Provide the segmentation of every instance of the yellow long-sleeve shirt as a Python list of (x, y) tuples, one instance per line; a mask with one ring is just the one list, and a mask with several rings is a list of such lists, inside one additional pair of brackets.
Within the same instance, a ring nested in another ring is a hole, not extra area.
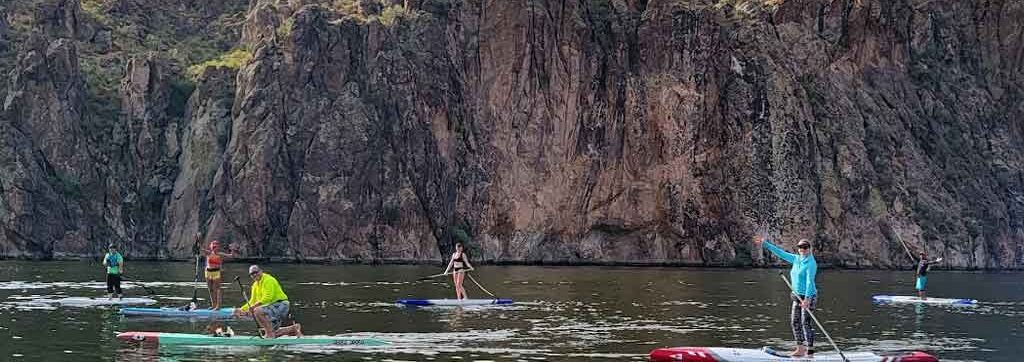
[(270, 273), (263, 272), (261, 278), (253, 283), (251, 287), (250, 297), (248, 302), (239, 309), (246, 313), (251, 306), (265, 306), (279, 301), (283, 301), (289, 299), (283, 291), (278, 281)]

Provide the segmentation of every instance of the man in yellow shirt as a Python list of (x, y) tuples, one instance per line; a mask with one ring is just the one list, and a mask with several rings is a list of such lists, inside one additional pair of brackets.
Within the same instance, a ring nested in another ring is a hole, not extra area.
[(286, 327), (281, 327), (281, 324), (287, 316), (289, 311), (289, 303), (287, 295), (283, 291), (279, 283), (273, 276), (263, 271), (256, 265), (250, 265), (249, 274), (253, 281), (248, 302), (239, 308), (235, 308), (235, 315), (240, 316), (248, 315), (251, 309), (259, 326), (265, 333), (265, 337), (271, 339), (281, 335), (302, 337), (301, 326), (298, 322)]

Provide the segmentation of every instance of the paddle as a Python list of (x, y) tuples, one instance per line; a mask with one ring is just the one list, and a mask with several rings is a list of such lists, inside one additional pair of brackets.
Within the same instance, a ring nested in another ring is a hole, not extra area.
[(142, 283), (138, 281), (130, 279), (126, 277), (123, 274), (119, 277), (124, 281), (135, 284), (140, 286), (149, 294), (155, 294), (155, 292), (148, 287)]
[[(234, 280), (237, 284), (243, 297), (243, 305), (247, 304), (249, 299), (245, 292), (244, 287), (240, 281), (239, 276), (235, 276)], [(257, 327), (257, 335), (261, 338), (263, 338), (263, 334), (259, 332), (261, 329), (257, 320), (255, 316), (254, 306), (250, 306), (249, 310), (249, 314), (251, 315), (253, 320)]]
[(891, 227), (894, 233), (894, 234), (898, 240), (904, 248), (908, 256), (912, 260), (916, 261), (919, 260), (915, 258), (910, 250), (908, 246), (901, 237), (895, 227), (890, 222), (890, 227)]
[(199, 256), (200, 247), (199, 245), (201, 240), (198, 233), (197, 233), (193, 247), (193, 252), (195, 256), (196, 261), (195, 266), (195, 271), (194, 284), (193, 295), (189, 305), (185, 307), (185, 310), (192, 310), (197, 309), (198, 305), (198, 300), (197, 296), (198, 286), (200, 275), (200, 254)]
[(450, 275), (454, 274), (452, 273), (440, 273), (442, 274), (437, 274), (419, 278), (418, 277), (417, 281), (426, 281), (435, 278)]
[[(450, 272), (432, 275), (424, 277), (418, 278), (417, 281), (424, 281), (439, 277), (447, 276), (452, 275), (456, 273), (455, 271), (451, 272)], [(469, 269), (465, 270), (461, 270), (464, 272), (468, 272), (476, 269)]]
[[(803, 309), (803, 311), (810, 315), (813, 320), (835, 349), (837, 351), (844, 362), (849, 362), (849, 358), (848, 360), (843, 353), (835, 343), (826, 330), (823, 326), (809, 309)], [(803, 300), (797, 295), (795, 290), (792, 285), (789, 281), (785, 276), (783, 272), (779, 272), (780, 277), (781, 277), (789, 288), (792, 295), (796, 297), (797, 301), (802, 304)]]
[(494, 298), (497, 299), (497, 297), (486, 289), (479, 283), (475, 280), (471, 274), (466, 273), (466, 277), (467, 275), (473, 283), (477, 285), (480, 289)]
[[(919, 261), (918, 259), (914, 258), (910, 250), (909, 249), (908, 245), (899, 235), (895, 227), (890, 222), (890, 227), (891, 227), (894, 233), (894, 234), (900, 242), (901, 244), (904, 248), (908, 255), (912, 260)], [(941, 256), (933, 261), (929, 262), (932, 263), (938, 263), (942, 261), (943, 259)]]

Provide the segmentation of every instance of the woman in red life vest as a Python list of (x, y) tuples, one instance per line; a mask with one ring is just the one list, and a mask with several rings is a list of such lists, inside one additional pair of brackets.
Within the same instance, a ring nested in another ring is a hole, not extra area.
[(206, 251), (206, 260), (205, 277), (210, 295), (210, 309), (215, 310), (219, 309), (221, 304), (221, 287), (222, 279), (221, 270), (223, 263), (223, 257), (233, 257), (235, 254), (219, 251), (219, 240), (213, 240)]

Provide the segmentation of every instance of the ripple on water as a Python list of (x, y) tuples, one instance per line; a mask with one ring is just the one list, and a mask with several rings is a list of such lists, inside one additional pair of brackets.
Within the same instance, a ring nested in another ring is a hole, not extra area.
[[(96, 282), (92, 281), (84, 282), (39, 282), (17, 281), (8, 281), (4, 282), (0, 282), (0, 290), (21, 290), (44, 289), (94, 289), (105, 290), (106, 286), (105, 282)], [(196, 287), (200, 289), (206, 289), (205, 283), (197, 284), (191, 280), (189, 282), (126, 282), (122, 283), (122, 289), (126, 290), (139, 288), (143, 285), (149, 287)], [(229, 288), (229, 285), (225, 284), (223, 288)]]
[(937, 310), (955, 314), (972, 315), (987, 315), (1011, 317), (1024, 317), (1024, 305), (1014, 302), (1002, 302), (998, 303), (986, 302), (979, 302), (981, 303), (970, 305), (947, 305), (937, 304), (933, 305), (919, 304), (876, 304), (878, 309), (885, 309), (891, 311), (898, 311), (906, 315), (911, 315), (923, 313), (929, 310)]
[[(79, 307), (112, 307), (129, 306), (129, 304), (107, 303), (103, 295), (94, 295), (95, 301), (91, 301), (84, 297), (75, 297), (69, 299), (66, 295), (58, 294), (39, 294), (37, 295), (13, 295), (7, 296), (8, 300), (0, 303), (0, 309), (7, 309), (23, 311), (43, 310), (44, 311), (56, 310), (62, 306)], [(134, 305), (151, 304), (153, 300), (182, 301), (192, 300), (190, 297), (181, 297), (173, 295), (165, 295), (158, 294), (154, 295), (142, 295), (135, 297), (125, 298), (129, 301), (134, 300)], [(204, 301), (204, 298), (196, 298), (200, 301)]]
[(318, 286), (340, 286), (345, 287), (352, 286), (361, 287), (386, 286), (409, 285), (415, 283), (405, 281), (401, 282), (387, 281), (365, 282), (346, 282), (340, 281), (338, 282), (302, 282), (296, 283), (297, 285)]

